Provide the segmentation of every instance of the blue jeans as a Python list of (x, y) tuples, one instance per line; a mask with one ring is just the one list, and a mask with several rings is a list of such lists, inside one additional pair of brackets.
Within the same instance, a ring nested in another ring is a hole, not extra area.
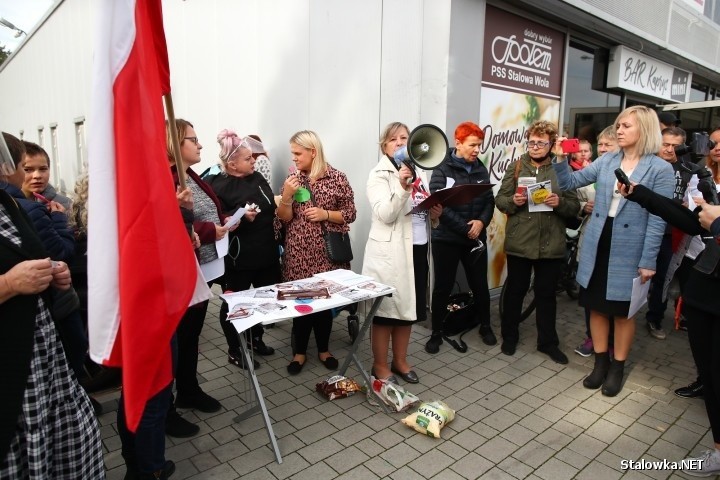
[(119, 407), (117, 413), (117, 426), (122, 445), (122, 455), (126, 462), (128, 469), (142, 474), (155, 472), (164, 468), (165, 462), (165, 422), (171, 396), (172, 382), (147, 402), (139, 425), (135, 434), (128, 430), (125, 420), (123, 395), (121, 394)]

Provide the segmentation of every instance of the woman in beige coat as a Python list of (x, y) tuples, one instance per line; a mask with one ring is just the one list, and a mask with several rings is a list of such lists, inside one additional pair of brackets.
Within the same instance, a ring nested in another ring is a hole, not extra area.
[[(407, 355), (412, 323), (425, 320), (427, 283), (430, 262), (429, 235), (430, 223), (436, 225), (442, 210), (441, 205), (420, 214), (406, 215), (410, 210), (429, 195), (428, 183), (423, 171), (416, 170), (416, 180), (408, 182), (414, 176), (406, 164), (398, 169), (393, 158), (394, 152), (407, 144), (409, 129), (403, 123), (393, 122), (385, 128), (380, 139), (380, 146), (383, 156), (370, 173), (367, 184), (367, 195), (372, 209), (372, 221), (364, 257), (363, 274), (371, 276), (380, 282), (395, 287), (397, 291), (383, 301), (373, 321), (371, 340), (374, 359), (372, 373), (377, 378), (384, 378), (397, 382), (392, 372), (411, 383), (418, 383), (418, 377), (407, 362)], [(392, 340), (393, 360), (388, 364), (388, 350)]]

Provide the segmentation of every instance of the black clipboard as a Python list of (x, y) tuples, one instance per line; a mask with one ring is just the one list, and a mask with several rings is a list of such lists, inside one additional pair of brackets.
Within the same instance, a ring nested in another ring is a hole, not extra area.
[(463, 205), (469, 203), (478, 196), (492, 189), (496, 185), (487, 183), (481, 183), (477, 184), (470, 184), (460, 185), (449, 188), (439, 190), (432, 194), (411, 210), (408, 214), (413, 214), (428, 210), (436, 205), (440, 204), (444, 206), (448, 206)]

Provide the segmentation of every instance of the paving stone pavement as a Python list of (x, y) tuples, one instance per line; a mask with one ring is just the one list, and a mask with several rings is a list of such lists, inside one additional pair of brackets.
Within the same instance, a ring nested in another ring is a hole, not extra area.
[[(503, 355), (499, 346), (484, 346), (475, 330), (465, 336), (470, 350), (461, 355), (444, 342), (437, 355), (428, 355), (423, 348), (430, 331), (422, 324), (414, 326), (408, 356), (420, 378), (420, 384), (404, 386), (424, 400), (442, 399), (457, 412), (455, 420), (442, 429), (442, 440), (423, 436), (399, 422), (406, 414), (387, 415), (369, 404), (363, 394), (328, 403), (315, 392), (314, 385), (331, 374), (318, 362), (312, 338), (307, 364), (301, 374), (290, 378), (285, 369), (290, 359), (290, 321), (266, 330), (265, 342), (277, 350), (273, 356), (260, 358), (258, 376), (284, 461), (276, 463), (260, 414), (235, 424), (234, 417), (243, 410), (246, 381), (241, 370), (227, 363), (225, 340), (218, 325), (219, 299), (211, 301), (200, 345), (201, 358), (198, 369), (203, 389), (222, 402), (224, 408), (215, 415), (180, 409), (184, 416), (201, 426), (200, 434), (190, 439), (167, 438), (166, 456), (178, 465), (172, 479), (329, 479), (333, 478), (446, 479), (610, 479), (687, 478), (683, 473), (661, 470), (621, 471), (621, 460), (674, 461), (702, 452), (713, 444), (702, 399), (681, 399), (672, 392), (697, 378), (685, 331), (671, 331), (663, 342), (650, 337), (641, 320), (626, 368), (626, 381), (622, 393), (612, 399), (582, 387), (581, 381), (592, 369), (593, 357), (584, 358), (572, 352), (584, 337), (584, 315), (576, 302), (563, 295), (558, 297), (557, 328), (562, 348), (571, 360), (567, 366), (559, 365), (537, 351), (533, 316), (521, 325), (521, 341), (514, 357)], [(109, 480), (122, 479), (125, 473), (116, 426), (117, 391), (100, 396), (106, 412), (100, 418)], [(336, 318), (331, 339), (331, 351), (341, 360), (351, 346), (344, 311)], [(359, 357), (369, 369), (372, 362), (368, 339), (360, 346)], [(499, 318), (495, 299), (492, 310), (492, 326), (499, 338)], [(669, 327), (672, 321), (668, 310), (664, 326)], [(351, 366), (348, 376), (357, 374)]]

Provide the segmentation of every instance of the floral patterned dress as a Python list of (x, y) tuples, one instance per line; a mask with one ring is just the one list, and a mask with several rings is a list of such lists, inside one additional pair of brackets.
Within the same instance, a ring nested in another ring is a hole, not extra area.
[[(345, 174), (328, 165), (326, 173), (310, 185), (307, 175), (299, 173), (302, 182), (311, 192), (311, 200), (303, 203), (293, 202), (292, 208), (293, 216), (290, 221), (280, 221), (285, 231), (285, 241), (282, 274), (283, 281), (291, 281), (310, 277), (315, 274), (341, 268), (350, 269), (349, 263), (337, 264), (330, 262), (326, 252), (321, 223), (329, 231), (348, 232), (350, 223), (356, 220), (356, 210), (354, 202), (354, 194)], [(344, 220), (343, 225), (329, 222), (312, 222), (306, 219), (304, 212), (314, 206), (327, 210), (340, 211)]]

